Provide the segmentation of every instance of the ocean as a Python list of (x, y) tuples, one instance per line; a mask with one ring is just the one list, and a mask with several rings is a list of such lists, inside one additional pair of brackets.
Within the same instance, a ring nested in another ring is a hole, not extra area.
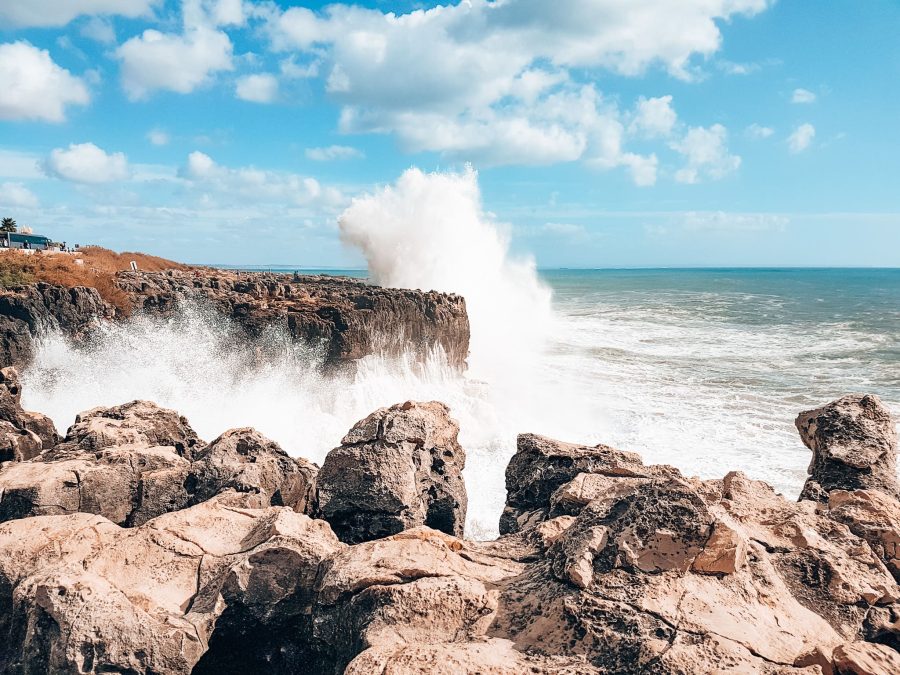
[[(520, 287), (467, 292), (473, 325), (472, 369), (463, 377), (451, 371), (437, 354), (424, 365), (409, 359), (367, 358), (353, 378), (322, 376), (315, 351), (290, 344), (276, 334), (266, 336), (267, 364), (255, 364), (256, 346), (235, 344), (220, 319), (190, 308), (171, 320), (143, 317), (105, 328), (103, 336), (88, 349), (74, 347), (59, 335), (49, 336), (23, 378), (25, 406), (48, 413), (63, 430), (80, 410), (144, 397), (181, 411), (207, 441), (232, 426), (255, 426), (292, 453), (320, 462), (353, 423), (380, 406), (410, 399), (446, 401), (461, 425), (460, 439), (468, 454), (466, 477), (470, 498), (468, 537), (494, 537), (505, 496), (504, 471), (519, 432), (541, 433), (571, 442), (606, 444), (641, 453), (646, 462), (672, 464), (687, 474), (711, 479), (738, 469), (794, 499), (801, 489), (810, 456), (792, 425), (797, 413), (851, 392), (877, 393), (900, 419), (900, 270), (824, 269), (716, 269), (539, 270), (527, 296), (509, 302), (516, 315), (496, 317), (496, 309)], [(365, 270), (298, 270), (303, 273), (342, 273), (365, 278)], [(292, 273), (289, 267), (259, 269)]]

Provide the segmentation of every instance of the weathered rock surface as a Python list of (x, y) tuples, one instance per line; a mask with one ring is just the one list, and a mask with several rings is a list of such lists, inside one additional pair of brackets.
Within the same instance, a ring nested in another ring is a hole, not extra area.
[(409, 349), (423, 355), (436, 348), (443, 349), (452, 365), (463, 368), (468, 355), (469, 327), (464, 300), (460, 296), (427, 291), (379, 288), (355, 279), (330, 276), (259, 273), (208, 269), (191, 271), (141, 272), (122, 272), (117, 277), (116, 284), (130, 296), (135, 307), (154, 313), (171, 313), (184, 300), (198, 300), (211, 304), (226, 316), (233, 318), (251, 335), (258, 335), (271, 325), (285, 328), (293, 338), (306, 343), (324, 344), (326, 362), (332, 365), (350, 362), (373, 353), (401, 353)]
[(46, 449), (52, 448), (59, 440), (54, 424), (50, 418), (40, 413), (24, 411), (21, 406), (21, 388), (17, 371), (13, 367), (0, 368), (0, 463), (8, 461), (22, 461), (33, 458)]
[(25, 286), (13, 287), (0, 291), (0, 366), (10, 366), (23, 367), (31, 361), (34, 351), (34, 341), (49, 330), (57, 328), (72, 336), (81, 336), (90, 330), (99, 320), (112, 318), (115, 314), (114, 308), (103, 300), (95, 289), (82, 287), (68, 288), (41, 282)]
[(0, 673), (78, 672), (189, 673), (200, 658), (218, 648), (218, 640), (210, 638), (218, 622), (255, 606), (263, 596), (275, 607), (282, 591), (273, 577), (272, 559), (290, 560), (295, 578), (311, 582), (321, 558), (341, 547), (326, 525), (286, 508), (249, 509), (242, 504), (240, 495), (224, 495), (185, 510), (162, 516), (134, 530), (123, 530), (100, 516), (83, 514), (29, 518), (0, 524)]
[(341, 446), (329, 452), (318, 475), (318, 517), (326, 519), (343, 542), (355, 543), (385, 537), (422, 524), (450, 534), (462, 536), (466, 513), (467, 497), (461, 473), (465, 464), (465, 453), (457, 439), (459, 428), (444, 404), (437, 402), (423, 403), (407, 402), (379, 410), (357, 423), (344, 438)]
[[(145, 409), (119, 413), (129, 424), (114, 426), (102, 414), (78, 428), (106, 453), (125, 446), (103, 445), (113, 435), (137, 448), (160, 439), (186, 444), (181, 459), (211, 494), (205, 501), (124, 529), (100, 516), (81, 513), (16, 519), (0, 525), (0, 672), (283, 673), (414, 675), (445, 673), (600, 675), (725, 673), (886, 675), (900, 672), (900, 588), (896, 582), (899, 501), (882, 489), (854, 489), (858, 476), (828, 490), (828, 501), (788, 501), (765, 484), (734, 472), (717, 481), (684, 477), (671, 467), (645, 466), (636, 455), (601, 446), (590, 448), (523, 434), (508, 473), (507, 534), (492, 542), (467, 541), (428, 526), (428, 500), (453, 496), (464, 458), (449, 411), (441, 403), (408, 403), (377, 411), (353, 427), (316, 477), (314, 465), (301, 464), (296, 476), (277, 446), (248, 428), (229, 431), (208, 446), (198, 441), (187, 450), (190, 433), (171, 410), (165, 423)], [(330, 509), (335, 528), (276, 504), (284, 500)]]
[(121, 526), (136, 527), (159, 515), (197, 504), (229, 489), (248, 495), (249, 506), (288, 506), (302, 513), (310, 507), (316, 466), (290, 457), (278, 445), (251, 429), (237, 429), (226, 432), (207, 447), (181, 415), (146, 401), (136, 401), (119, 406), (95, 409), (79, 415), (62, 443), (30, 460), (9, 464), (0, 469), (0, 522), (37, 515), (60, 515), (78, 512), (98, 514)]
[(897, 450), (897, 434), (890, 413), (878, 397), (873, 395), (850, 395), (820, 408), (801, 413), (795, 421), (803, 441), (813, 454), (809, 470), (810, 475), (801, 494), (801, 499), (827, 502), (829, 492), (835, 489), (853, 490), (870, 489), (884, 492), (893, 497), (900, 496), (896, 474)]

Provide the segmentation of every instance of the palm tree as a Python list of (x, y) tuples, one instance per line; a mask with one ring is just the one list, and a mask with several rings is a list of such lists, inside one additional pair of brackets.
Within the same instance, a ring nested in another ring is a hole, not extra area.
[(12, 218), (8, 217), (4, 217), (0, 223), (0, 232), (4, 232), (8, 233), (17, 231), (16, 221)]

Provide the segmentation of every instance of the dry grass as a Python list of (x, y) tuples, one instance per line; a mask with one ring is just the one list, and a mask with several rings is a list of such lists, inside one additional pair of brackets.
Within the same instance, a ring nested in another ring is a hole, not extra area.
[(135, 261), (141, 271), (157, 271), (171, 269), (190, 269), (190, 266), (156, 257), (132, 252), (119, 253), (99, 247), (86, 247), (81, 249), (83, 264), (75, 264), (75, 257), (64, 255), (46, 255), (42, 254), (24, 255), (11, 251), (0, 252), (0, 287), (8, 287), (40, 281), (70, 287), (83, 286), (95, 288), (102, 298), (114, 306), (124, 315), (130, 314), (132, 308), (127, 294), (115, 285), (115, 274), (120, 271), (129, 270), (131, 261)]

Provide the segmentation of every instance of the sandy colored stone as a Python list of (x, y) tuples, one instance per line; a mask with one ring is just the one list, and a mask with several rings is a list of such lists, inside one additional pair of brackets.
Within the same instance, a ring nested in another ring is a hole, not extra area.
[(894, 675), (900, 672), (900, 653), (883, 645), (859, 642), (838, 646), (833, 652), (833, 665), (835, 675)]

